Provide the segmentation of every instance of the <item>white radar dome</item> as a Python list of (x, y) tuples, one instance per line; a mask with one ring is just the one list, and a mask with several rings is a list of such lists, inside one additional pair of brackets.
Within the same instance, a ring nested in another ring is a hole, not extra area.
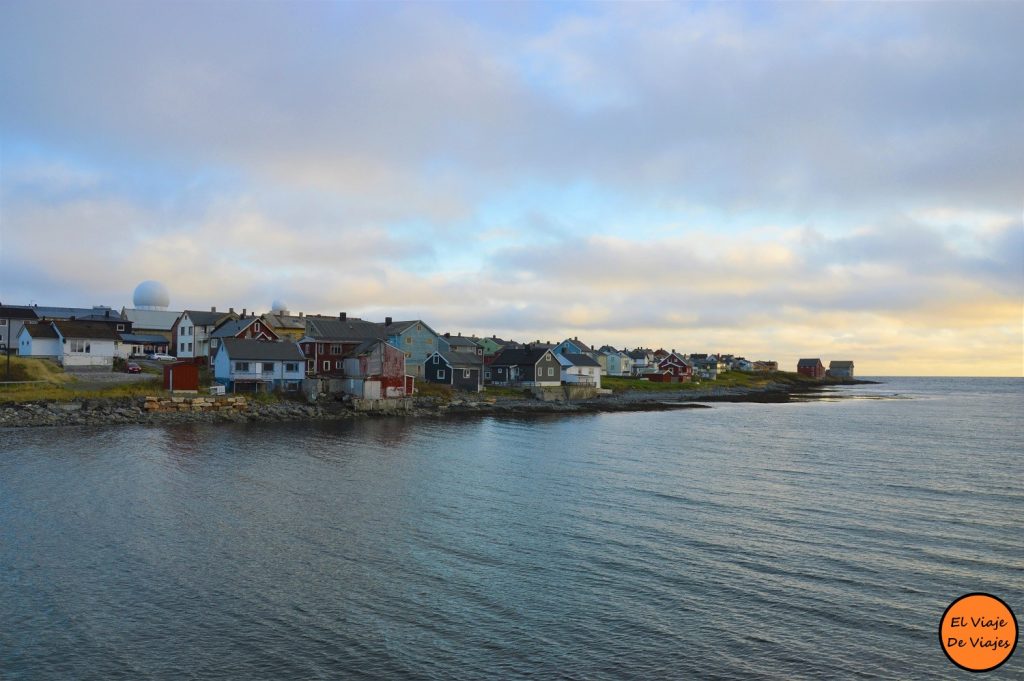
[(280, 299), (277, 299), (272, 302), (271, 311), (277, 313), (287, 313), (289, 309), (285, 302)]
[(140, 283), (135, 289), (133, 296), (133, 303), (136, 308), (163, 309), (169, 307), (170, 301), (168, 289), (165, 285), (157, 281), (148, 280)]

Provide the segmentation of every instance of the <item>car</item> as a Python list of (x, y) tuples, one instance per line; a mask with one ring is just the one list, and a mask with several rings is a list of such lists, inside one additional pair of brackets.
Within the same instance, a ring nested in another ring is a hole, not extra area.
[(142, 372), (142, 369), (140, 365), (134, 362), (128, 362), (126, 365), (126, 372), (132, 374), (137, 374)]
[(148, 357), (149, 359), (159, 361), (174, 361), (176, 358), (173, 356), (163, 353), (151, 353)]

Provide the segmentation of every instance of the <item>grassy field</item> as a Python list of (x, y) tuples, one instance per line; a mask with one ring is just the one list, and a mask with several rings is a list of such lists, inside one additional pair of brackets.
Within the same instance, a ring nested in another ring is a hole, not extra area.
[(779, 383), (794, 384), (815, 382), (811, 379), (791, 372), (751, 373), (731, 371), (720, 374), (718, 380), (686, 383), (665, 383), (653, 382), (637, 378), (605, 376), (601, 380), (601, 386), (614, 392), (637, 391), (682, 391), (702, 389), (710, 387), (732, 388), (736, 387), (749, 388), (759, 388), (771, 383)]
[(81, 385), (76, 377), (65, 372), (61, 367), (51, 360), (26, 358), (11, 356), (11, 379), (6, 378), (6, 357), (0, 357), (0, 376), (5, 381), (40, 381), (33, 383), (9, 384), (0, 384), (0, 402), (22, 402), (48, 400), (63, 401), (85, 398), (104, 397), (108, 398), (142, 396), (162, 394), (162, 378), (110, 385), (90, 389)]

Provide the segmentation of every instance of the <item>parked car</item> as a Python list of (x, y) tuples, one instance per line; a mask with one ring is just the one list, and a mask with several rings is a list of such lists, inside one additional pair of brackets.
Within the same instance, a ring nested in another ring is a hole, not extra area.
[(148, 355), (148, 359), (159, 361), (174, 361), (176, 358), (173, 356), (163, 353), (152, 353)]
[(142, 369), (140, 365), (134, 362), (128, 362), (126, 365), (126, 372), (132, 374), (142, 373)]

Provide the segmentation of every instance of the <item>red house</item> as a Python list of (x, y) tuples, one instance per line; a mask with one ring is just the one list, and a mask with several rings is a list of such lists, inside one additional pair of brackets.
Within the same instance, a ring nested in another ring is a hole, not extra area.
[(249, 339), (272, 342), (281, 341), (280, 336), (259, 317), (251, 316), (237, 319), (230, 319), (225, 321), (210, 334), (210, 363), (212, 364), (222, 340), (226, 338)]
[(692, 378), (692, 366), (685, 361), (677, 354), (672, 352), (659, 362), (657, 366), (657, 372), (652, 374), (647, 375), (648, 381), (677, 383), (682, 382), (689, 382)]
[(353, 387), (362, 384), (357, 390), (364, 397), (377, 399), (407, 397), (406, 357), (403, 351), (383, 340), (367, 340), (354, 350), (343, 362), (345, 377)]
[(800, 374), (817, 379), (824, 378), (826, 374), (826, 370), (823, 364), (819, 358), (806, 358), (798, 360), (797, 371)]
[(306, 335), (298, 342), (306, 358), (306, 375), (311, 376), (336, 377), (344, 376), (344, 360), (366, 341), (382, 339), (385, 334), (381, 325), (356, 318), (348, 318), (344, 312), (336, 318), (307, 318)]

